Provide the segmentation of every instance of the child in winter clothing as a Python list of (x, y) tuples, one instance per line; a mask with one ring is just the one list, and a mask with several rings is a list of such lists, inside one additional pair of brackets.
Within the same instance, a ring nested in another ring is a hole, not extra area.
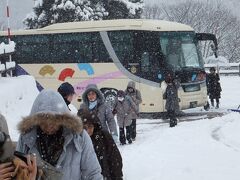
[(165, 83), (166, 81), (167, 87), (165, 93), (163, 94), (163, 98), (166, 99), (166, 103), (165, 108), (167, 110), (167, 114), (170, 119), (170, 127), (173, 127), (177, 125), (176, 112), (179, 108), (178, 90), (178, 89), (180, 86), (179, 82), (178, 81), (173, 79), (173, 75), (169, 74), (168, 73), (165, 79)]
[(122, 158), (120, 153), (112, 137), (109, 133), (108, 131), (103, 130), (100, 124), (100, 121), (96, 114), (92, 112), (87, 110), (82, 110), (84, 111), (79, 111), (78, 114), (82, 119), (84, 127), (84, 128), (88, 133), (91, 138), (97, 157), (102, 169), (102, 174), (104, 178), (104, 180), (122, 180)]
[[(117, 120), (119, 128), (120, 136), (120, 141), (121, 145), (127, 144), (126, 143), (126, 139), (127, 139), (129, 144), (133, 143), (132, 142), (131, 134), (131, 130), (132, 116), (131, 110), (137, 111), (137, 109), (136, 105), (133, 101), (129, 96), (125, 95), (124, 91), (120, 90), (117, 93), (117, 98), (116, 103), (114, 106), (113, 114), (117, 114)], [(125, 132), (124, 128), (126, 128), (126, 135), (125, 137)]]
[(213, 67), (211, 67), (210, 70), (210, 74), (207, 75), (207, 82), (206, 80), (207, 86), (207, 90), (211, 103), (211, 104), (214, 108), (214, 98), (216, 101), (216, 108), (219, 108), (219, 100), (221, 96), (221, 90), (222, 92), (221, 86), (219, 81), (220, 81), (219, 75), (216, 73), (216, 69)]

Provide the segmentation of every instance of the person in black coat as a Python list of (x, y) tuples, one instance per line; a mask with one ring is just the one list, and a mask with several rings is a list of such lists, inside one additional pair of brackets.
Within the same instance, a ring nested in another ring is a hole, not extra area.
[(67, 82), (62, 83), (58, 88), (57, 91), (60, 93), (64, 100), (68, 107), (70, 105), (73, 100), (75, 93), (74, 87), (69, 83)]
[(100, 124), (100, 120), (98, 118), (96, 114), (91, 111), (84, 110), (80, 110), (77, 115), (81, 117), (83, 122), (84, 128), (88, 133), (91, 138), (98, 160), (102, 169), (102, 174), (104, 178), (104, 180), (121, 180), (123, 179), (122, 166), (122, 158), (117, 146), (114, 141), (112, 137), (108, 131), (103, 130)]
[(220, 79), (218, 73), (216, 73), (216, 69), (213, 67), (210, 68), (210, 72), (207, 76), (207, 82), (206, 80), (207, 86), (207, 90), (211, 103), (211, 104), (214, 108), (214, 98), (216, 101), (216, 108), (219, 108), (219, 100), (221, 96), (221, 90), (222, 92), (221, 86), (219, 80), (220, 82)]
[(170, 73), (168, 74), (167, 74), (165, 78), (165, 82), (167, 85), (166, 89), (163, 95), (163, 99), (166, 99), (165, 109), (167, 110), (167, 115), (170, 120), (170, 127), (173, 127), (177, 125), (177, 122), (176, 113), (179, 109), (179, 102), (178, 93), (178, 89), (180, 86), (180, 84), (177, 79), (174, 79), (174, 75)]

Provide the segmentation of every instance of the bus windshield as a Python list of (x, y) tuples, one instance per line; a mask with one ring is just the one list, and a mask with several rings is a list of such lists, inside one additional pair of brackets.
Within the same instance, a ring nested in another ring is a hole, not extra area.
[(200, 52), (199, 52), (194, 32), (167, 32), (145, 31), (112, 31), (108, 32), (109, 38), (116, 54), (122, 65), (132, 73), (142, 78), (156, 82), (159, 82), (163, 80), (163, 74), (167, 69), (171, 69), (173, 71), (180, 71), (192, 68), (203, 69), (203, 63)]
[(162, 53), (166, 56), (166, 62), (176, 70), (178, 70), (184, 67), (203, 67), (202, 59), (200, 57), (197, 49), (197, 45), (194, 37), (194, 33), (184, 32), (170, 32), (166, 33), (164, 32), (160, 34), (160, 41)]

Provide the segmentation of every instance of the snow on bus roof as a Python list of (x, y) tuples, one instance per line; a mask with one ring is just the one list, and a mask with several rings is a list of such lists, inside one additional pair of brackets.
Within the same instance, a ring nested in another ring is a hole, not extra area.
[[(47, 26), (43, 28), (38, 29), (28, 30), (13, 31), (12, 33), (13, 35), (28, 34), (40, 34), (59, 33), (80, 32), (85, 32), (104, 31), (125, 30), (139, 30), (160, 31), (193, 31), (193, 30), (190, 26), (183, 24), (175, 22), (160, 20), (135, 19), (119, 19), (117, 20), (110, 20), (88, 21), (74, 22), (62, 23), (58, 23)], [(0, 36), (4, 34), (0, 32)]]

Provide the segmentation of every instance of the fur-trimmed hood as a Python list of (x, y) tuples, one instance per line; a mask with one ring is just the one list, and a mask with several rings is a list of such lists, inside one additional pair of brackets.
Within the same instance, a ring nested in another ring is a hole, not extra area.
[(73, 132), (81, 133), (83, 128), (82, 125), (81, 119), (76, 116), (71, 115), (69, 110), (64, 100), (60, 94), (59, 93), (52, 90), (42, 90), (36, 98), (33, 104), (30, 115), (24, 118), (23, 119), (18, 125), (18, 130), (23, 134), (27, 133), (29, 131), (35, 127), (38, 126), (43, 123), (47, 123), (50, 122), (54, 124), (59, 125), (72, 131)]
[(28, 132), (32, 129), (38, 126), (43, 123), (50, 122), (55, 123), (53, 124), (59, 125), (75, 133), (82, 133), (83, 129), (83, 127), (81, 119), (79, 117), (69, 114), (59, 114), (43, 113), (39, 113), (39, 114), (28, 116), (24, 118), (23, 119), (18, 125), (18, 129), (22, 135)]

